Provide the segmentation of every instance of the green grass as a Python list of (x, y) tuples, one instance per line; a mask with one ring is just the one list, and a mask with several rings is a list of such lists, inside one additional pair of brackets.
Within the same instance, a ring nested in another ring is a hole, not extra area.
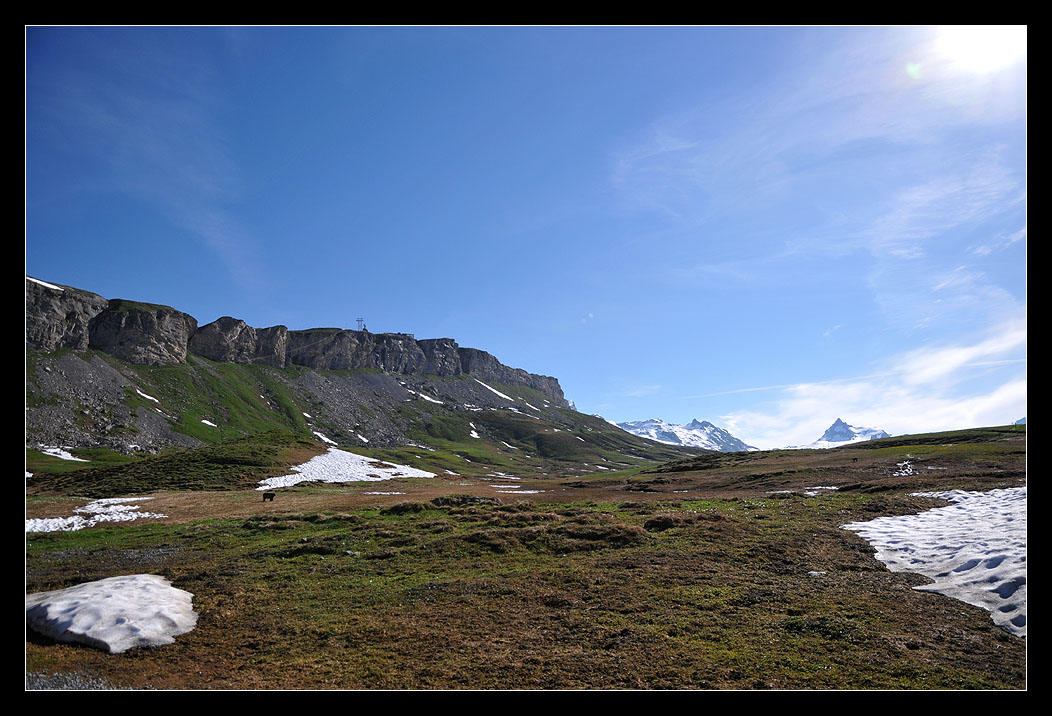
[[(159, 408), (176, 419), (172, 430), (211, 444), (246, 434), (263, 432), (277, 428), (308, 433), (307, 424), (302, 414), (303, 410), (278, 376), (283, 373), (293, 377), (299, 372), (297, 368), (279, 369), (266, 366), (214, 362), (197, 356), (189, 356), (187, 364), (166, 366), (119, 365), (137, 374), (138, 389), (160, 401), (159, 405), (140, 396), (133, 390), (129, 390), (126, 402), (132, 408), (145, 407), (151, 410)], [(217, 427), (206, 426), (201, 419), (215, 423)]]
[(252, 487), (261, 480), (282, 472), (291, 465), (302, 463), (322, 450), (315, 442), (289, 432), (271, 431), (191, 450), (183, 450), (110, 466), (52, 472), (35, 476), (29, 486), (36, 494), (62, 494), (98, 498), (172, 490), (177, 491), (228, 490)]
[(97, 467), (106, 467), (126, 464), (135, 461), (136, 457), (122, 454), (103, 448), (78, 448), (69, 451), (73, 456), (89, 461), (83, 462), (66, 460), (49, 455), (33, 449), (26, 449), (26, 470), (37, 476), (47, 474), (68, 472)]
[[(918, 578), (885, 571), (859, 537), (838, 528), (845, 521), (918, 509), (917, 498), (840, 495), (814, 500), (730, 500), (491, 505), (437, 508), (427, 502), (409, 508), (285, 514), (169, 526), (159, 524), (33, 536), (26, 550), (29, 590), (61, 587), (146, 566), (194, 594), (199, 627), (164, 649), (135, 651), (118, 660), (83, 648), (29, 644), (26, 667), (32, 670), (91, 670), (118, 684), (197, 688), (1025, 688), (1025, 642), (991, 626), (984, 611), (912, 588)], [(674, 519), (674, 526), (657, 532), (646, 527), (659, 515)]]
[(179, 312), (173, 308), (165, 305), (157, 304), (153, 304), (123, 299), (111, 299), (108, 304), (107, 310), (111, 312), (124, 313), (135, 311), (154, 313), (160, 310), (174, 312)]

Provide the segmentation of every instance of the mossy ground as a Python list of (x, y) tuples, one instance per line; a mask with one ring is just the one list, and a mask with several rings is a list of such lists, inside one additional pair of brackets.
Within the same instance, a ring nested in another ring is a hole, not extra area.
[[(366, 485), (296, 487), (271, 504), (243, 491), (169, 493), (171, 520), (27, 537), (27, 590), (37, 592), (119, 574), (160, 573), (194, 594), (199, 626), (169, 646), (112, 655), (29, 636), (26, 667), (32, 671), (87, 671), (118, 685), (182, 688), (1026, 688), (1025, 641), (996, 628), (984, 611), (940, 595), (913, 590), (925, 578), (885, 570), (865, 541), (839, 525), (884, 515), (913, 513), (940, 503), (896, 489), (875, 491), (861, 488), (809, 497), (800, 492), (807, 484), (878, 483), (902, 455), (876, 448), (866, 463), (854, 452), (770, 453), (694, 471), (532, 480), (550, 490), (527, 500), (500, 494), (506, 504), (463, 503), (437, 507), (429, 500), (457, 482), (398, 481), (406, 496), (365, 496)], [(1019, 484), (1019, 460), (1025, 462), (1025, 433), (1003, 444), (990, 439), (939, 452), (920, 477), (923, 489)], [(456, 490), (493, 496), (492, 490), (480, 485)], [(390, 483), (373, 483), (367, 488), (385, 490)], [(919, 456), (919, 445), (899, 447)], [(768, 494), (786, 484), (793, 492)]]

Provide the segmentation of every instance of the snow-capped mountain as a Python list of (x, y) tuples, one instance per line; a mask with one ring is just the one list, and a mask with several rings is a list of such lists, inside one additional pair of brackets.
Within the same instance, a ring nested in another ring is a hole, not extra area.
[(803, 449), (830, 448), (852, 443), (890, 437), (888, 433), (883, 430), (874, 428), (857, 427), (846, 424), (842, 419), (838, 418), (817, 441), (807, 445), (789, 446), (790, 449), (796, 448)]
[(616, 423), (618, 427), (633, 434), (667, 444), (680, 445), (722, 452), (755, 451), (759, 449), (748, 445), (724, 429), (718, 427), (707, 421), (699, 421), (695, 419), (685, 425), (670, 424), (658, 419)]

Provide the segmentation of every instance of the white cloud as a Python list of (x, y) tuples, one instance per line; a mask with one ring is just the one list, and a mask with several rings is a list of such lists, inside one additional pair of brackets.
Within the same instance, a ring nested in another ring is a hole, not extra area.
[(838, 416), (853, 425), (881, 428), (893, 434), (926, 432), (1010, 423), (1026, 414), (1027, 386), (1025, 370), (1026, 320), (1018, 319), (1009, 321), (994, 334), (972, 344), (920, 348), (903, 353), (890, 360), (880, 372), (858, 378), (767, 388), (781, 393), (766, 409), (741, 410), (721, 417), (730, 431), (750, 444), (766, 448), (813, 442)]

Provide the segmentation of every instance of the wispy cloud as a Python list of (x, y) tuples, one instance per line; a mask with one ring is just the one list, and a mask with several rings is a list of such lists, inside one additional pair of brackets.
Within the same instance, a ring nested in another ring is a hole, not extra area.
[(632, 387), (623, 391), (620, 395), (627, 397), (642, 397), (655, 394), (661, 391), (662, 386), (659, 384), (650, 384), (648, 385), (640, 385)]
[(1024, 227), (1018, 231), (1006, 234), (1002, 233), (998, 234), (989, 241), (974, 245), (969, 249), (970, 253), (979, 256), (986, 256), (1005, 249), (1020, 241), (1026, 240), (1028, 230)]
[(234, 281), (245, 288), (261, 285), (261, 271), (255, 260), (254, 242), (227, 208), (244, 194), (244, 177), (230, 151), (218, 118), (227, 108), (217, 82), (213, 58), (188, 43), (176, 49), (150, 32), (99, 31), (78, 30), (65, 40), (84, 61), (63, 64), (60, 70), (35, 76), (31, 65), (28, 80), (34, 124), (28, 131), (49, 132), (69, 138), (62, 146), (85, 167), (90, 167), (74, 186), (80, 192), (115, 192), (141, 199), (175, 225), (191, 233), (227, 267)]
[(721, 416), (730, 430), (751, 444), (768, 447), (810, 443), (838, 416), (852, 424), (881, 428), (897, 434), (1008, 423), (1026, 414), (1026, 379), (1025, 366), (1026, 326), (1022, 318), (1007, 322), (998, 332), (974, 343), (919, 348), (896, 355), (880, 370), (868, 375), (827, 381), (740, 389), (723, 393), (769, 391), (780, 394), (765, 408), (745, 410)]
[[(972, 226), (1020, 205), (1024, 178), (1005, 158), (1013, 149), (1002, 146), (974, 146), (961, 139), (960, 128), (978, 129), (993, 121), (989, 113), (965, 111), (962, 105), (983, 104), (980, 90), (947, 73), (931, 49), (931, 38), (919, 30), (803, 33), (798, 57), (785, 61), (783, 73), (742, 93), (656, 120), (648, 132), (615, 153), (610, 181), (628, 210), (654, 213), (690, 233), (709, 226), (733, 244), (736, 257), (770, 258), (773, 253), (841, 256), (866, 251), (879, 260), (906, 261), (930, 256), (930, 242), (961, 226)], [(1007, 111), (1021, 121), (1024, 104), (998, 103), (998, 122)], [(910, 60), (923, 60), (927, 68), (922, 77), (909, 77), (905, 69)], [(693, 272), (698, 276), (723, 265), (708, 258)], [(806, 219), (786, 222), (786, 217), (805, 215)], [(681, 277), (689, 276), (680, 265), (675, 267)]]

